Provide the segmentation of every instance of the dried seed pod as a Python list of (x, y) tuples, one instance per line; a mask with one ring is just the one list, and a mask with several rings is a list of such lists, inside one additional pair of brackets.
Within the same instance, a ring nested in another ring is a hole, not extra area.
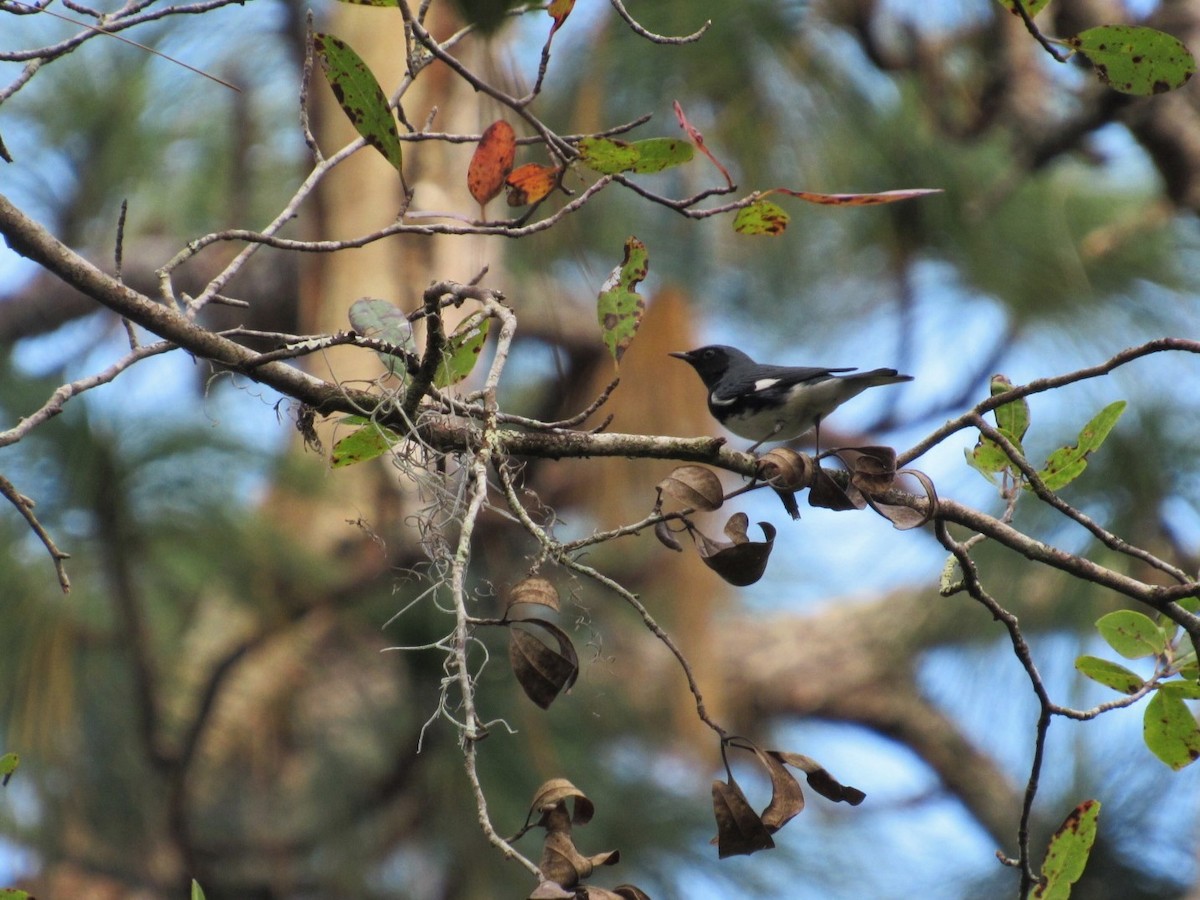
[(785, 447), (777, 447), (764, 454), (759, 460), (759, 472), (761, 477), (778, 490), (795, 491), (808, 487), (812, 484), (815, 467), (812, 458)]
[(559, 594), (553, 584), (546, 579), (539, 576), (533, 576), (523, 580), (516, 585), (510, 593), (507, 604), (509, 608), (518, 603), (529, 603), (544, 606), (556, 611), (560, 610)]

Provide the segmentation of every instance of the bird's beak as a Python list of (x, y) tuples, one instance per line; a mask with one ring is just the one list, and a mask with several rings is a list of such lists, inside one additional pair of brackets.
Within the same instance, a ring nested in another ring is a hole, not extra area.
[(687, 361), (690, 361), (690, 352), (669, 352), (668, 355), (677, 358)]

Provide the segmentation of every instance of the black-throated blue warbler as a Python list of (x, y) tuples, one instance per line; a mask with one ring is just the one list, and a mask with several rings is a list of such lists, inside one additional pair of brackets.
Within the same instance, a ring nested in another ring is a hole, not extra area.
[(792, 440), (815, 429), (818, 449), (820, 423), (835, 409), (867, 388), (910, 381), (912, 376), (899, 374), (895, 369), (881, 368), (859, 373), (852, 368), (796, 367), (759, 364), (737, 348), (724, 345), (711, 345), (685, 352), (674, 352), (670, 355), (688, 362), (696, 371), (708, 389), (708, 409), (720, 424), (738, 436), (754, 441), (750, 453), (764, 442)]

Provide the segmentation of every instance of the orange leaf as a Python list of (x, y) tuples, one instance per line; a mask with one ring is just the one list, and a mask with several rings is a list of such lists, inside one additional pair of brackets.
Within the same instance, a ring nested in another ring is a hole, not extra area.
[(552, 0), (547, 9), (548, 14), (554, 18), (554, 23), (551, 29), (550, 35), (552, 36), (563, 24), (575, 5), (575, 0)]
[(515, 134), (511, 126), (503, 120), (497, 120), (484, 131), (473, 155), (468, 169), (467, 180), (469, 190), (476, 201), (482, 206), (499, 194), (513, 166), (516, 146)]
[(538, 202), (549, 194), (557, 184), (561, 170), (558, 167), (533, 163), (527, 163), (513, 170), (505, 181), (507, 188), (507, 202), (509, 206), (522, 206)]

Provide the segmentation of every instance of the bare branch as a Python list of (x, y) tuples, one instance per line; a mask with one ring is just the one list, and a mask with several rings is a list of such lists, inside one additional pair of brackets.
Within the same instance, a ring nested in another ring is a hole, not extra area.
[(59, 549), (52, 538), (37, 518), (34, 512), (35, 502), (30, 498), (20, 493), (12, 483), (0, 474), (0, 493), (13, 504), (43, 544), (50, 555), (57, 573), (60, 586), (64, 594), (70, 592), (70, 581), (63, 562), (70, 558), (70, 554)]

